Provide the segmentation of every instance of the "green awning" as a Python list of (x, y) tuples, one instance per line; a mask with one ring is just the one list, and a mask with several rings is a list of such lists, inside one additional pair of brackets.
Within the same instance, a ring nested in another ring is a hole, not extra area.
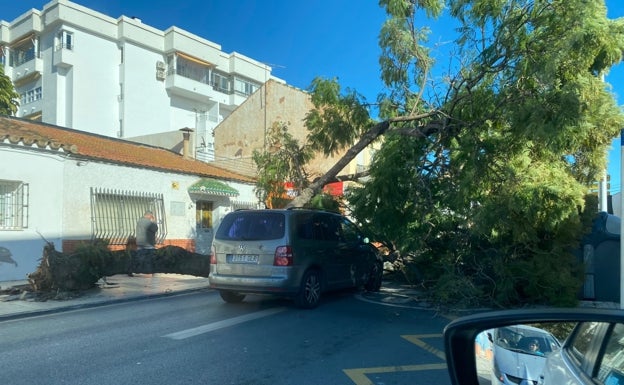
[(211, 195), (222, 196), (235, 197), (239, 196), (239, 192), (235, 189), (220, 181), (213, 179), (207, 178), (203, 178), (189, 187), (188, 191), (189, 193)]

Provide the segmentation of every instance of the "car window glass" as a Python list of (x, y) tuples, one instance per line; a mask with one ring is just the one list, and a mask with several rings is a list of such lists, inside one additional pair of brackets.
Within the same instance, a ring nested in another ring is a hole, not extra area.
[(328, 215), (319, 215), (321, 225), (323, 228), (324, 239), (328, 241), (337, 242), (341, 242), (343, 239), (341, 230), (338, 221), (334, 216)]
[(317, 240), (322, 239), (322, 229), (320, 228), (320, 224), (313, 215), (307, 214), (303, 214), (295, 216), (295, 227), (297, 234), (297, 238), (304, 240)]
[(340, 223), (341, 224), (342, 232), (345, 242), (352, 243), (358, 242), (361, 239), (359, 231), (355, 225), (346, 219), (342, 219)]
[(596, 322), (585, 322), (580, 324), (577, 332), (575, 335), (570, 348), (570, 352), (573, 358), (577, 359), (577, 364), (579, 364), (583, 361), (583, 357), (587, 355), (589, 352), (591, 345), (592, 338), (595, 336), (600, 325), (600, 323)]
[(237, 212), (225, 217), (215, 236), (218, 239), (255, 240), (262, 240), (279, 239), (284, 236), (284, 225), (285, 219), (283, 214), (279, 213), (271, 213), (265, 212), (261, 213), (247, 212)]
[(598, 373), (598, 378), (604, 385), (611, 385), (624, 384), (624, 324), (616, 324), (609, 336), (600, 367)]

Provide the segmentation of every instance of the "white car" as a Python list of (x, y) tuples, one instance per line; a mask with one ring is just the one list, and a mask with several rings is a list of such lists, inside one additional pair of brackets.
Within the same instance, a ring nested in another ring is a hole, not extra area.
[(624, 384), (624, 313), (623, 309), (585, 308), (554, 308), (506, 310), (475, 314), (458, 318), (444, 328), (444, 346), (448, 371), (453, 385), (473, 385), (477, 384), (490, 385), (489, 373), (488, 369), (492, 368), (494, 350), (503, 351), (487, 337), (495, 338), (494, 330), (509, 328), (515, 331), (521, 331), (529, 324), (551, 333), (560, 341), (564, 341), (561, 347), (547, 355), (540, 377), (529, 381), (518, 380), (517, 385), (617, 385)]
[(535, 384), (540, 382), (547, 356), (560, 350), (561, 344), (552, 334), (539, 328), (526, 325), (512, 325), (486, 331), (487, 337), (491, 344), (492, 355), (491, 385), (506, 384)]

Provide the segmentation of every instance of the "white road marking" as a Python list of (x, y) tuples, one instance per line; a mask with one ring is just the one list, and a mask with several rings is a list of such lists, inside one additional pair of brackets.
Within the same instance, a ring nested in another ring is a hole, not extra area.
[(170, 338), (176, 340), (181, 340), (205, 333), (224, 328), (249, 321), (279, 313), (286, 310), (285, 306), (280, 308), (269, 309), (248, 314), (220, 321), (181, 331), (165, 335), (162, 337)]

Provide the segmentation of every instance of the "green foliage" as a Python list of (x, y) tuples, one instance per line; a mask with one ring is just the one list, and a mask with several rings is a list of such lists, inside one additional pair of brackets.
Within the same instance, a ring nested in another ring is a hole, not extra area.
[[(624, 115), (601, 76), (621, 60), (624, 49), (624, 20), (607, 20), (604, 1), (569, 0), (543, 1), (509, 0), (380, 0), (389, 17), (380, 30), (380, 74), (388, 93), (378, 96), (379, 116), (387, 121), (389, 129), (371, 121), (364, 98), (349, 88), (343, 93), (336, 80), (314, 79), (310, 90), (314, 109), (305, 118), (309, 132), (306, 148), (332, 155), (358, 141), (347, 153), (351, 157), (385, 131), (385, 139), (370, 168), (370, 179), (359, 188), (353, 189), (348, 198), (352, 214), (371, 232), (401, 253), (405, 276), (430, 290), (431, 298), (442, 303), (454, 302), (465, 307), (481, 303), (502, 307), (519, 306), (529, 303), (568, 306), (575, 303), (583, 278), (583, 267), (575, 255), (598, 207), (585, 196), (590, 185), (599, 178), (605, 167), (607, 149), (624, 124)], [(430, 29), (422, 24), (423, 17), (439, 17), (446, 3), (449, 14), (459, 22), (458, 37), (451, 49), (449, 72), (437, 83), (429, 79), (436, 63), (431, 54), (437, 46), (429, 44)], [(269, 153), (289, 155), (270, 160), (267, 154), (255, 154), (261, 173), (261, 187), (281, 198), (280, 182), (297, 179), (288, 173), (305, 162), (291, 162), (298, 148), (279, 129), (276, 136), (291, 144)]]
[[(533, 303), (563, 306), (574, 305), (583, 279), (583, 267), (574, 255), (596, 211), (596, 202), (587, 203), (585, 193), (605, 168), (607, 150), (624, 123), (624, 116), (600, 76), (621, 59), (624, 46), (623, 20), (607, 20), (604, 2), (579, 0), (534, 2), (519, 0), (450, 0), (449, 11), (462, 24), (454, 52), (459, 54), (455, 72), (447, 75), (448, 82), (431, 87), (441, 91), (426, 100), (420, 100), (433, 61), (429, 57), (425, 28), (416, 28), (416, 15), (429, 7), (430, 15), (437, 15), (437, 2), (381, 1), (390, 16), (380, 33), (382, 77), (390, 92), (380, 99), (381, 115), (395, 122), (373, 164), (369, 182), (348, 197), (355, 216), (388, 239), (404, 255), (408, 255), (434, 300), (471, 306), (478, 302), (503, 307)], [(413, 123), (408, 117), (428, 111), (438, 111)], [(405, 133), (415, 133), (412, 137), (398, 136)]]
[(298, 142), (288, 131), (288, 124), (281, 122), (276, 122), (270, 127), (267, 138), (267, 151), (254, 150), (252, 157), (258, 169), (258, 179), (256, 185), (256, 193), (259, 199), (266, 203), (268, 207), (280, 207), (284, 205), (286, 190), (283, 182), (291, 182), (298, 190), (308, 185), (308, 177), (305, 166), (311, 158), (313, 153), (309, 146), (300, 146)]
[(326, 155), (334, 155), (348, 146), (352, 145), (361, 134), (370, 128), (371, 122), (368, 111), (364, 105), (365, 99), (354, 91), (347, 89), (345, 93), (341, 92), (340, 86), (335, 79), (331, 80), (320, 78), (314, 79), (310, 88), (312, 104), (316, 107), (305, 116), (305, 124), (308, 130), (307, 142), (312, 150), (321, 152)]
[(94, 287), (96, 282), (103, 276), (106, 268), (112, 261), (113, 255), (108, 248), (108, 243), (103, 240), (97, 240), (90, 243), (83, 243), (78, 246), (73, 254), (67, 257), (75, 259), (75, 273), (71, 276), (77, 284), (78, 288), (82, 289), (87, 288)]
[(331, 194), (322, 193), (314, 196), (307, 205), (303, 207), (334, 212), (341, 213), (343, 207), (340, 201), (336, 199)]
[(19, 106), (19, 94), (15, 90), (13, 85), (9, 77), (5, 75), (3, 66), (0, 66), (0, 114), (10, 115), (14, 115), (17, 110)]

